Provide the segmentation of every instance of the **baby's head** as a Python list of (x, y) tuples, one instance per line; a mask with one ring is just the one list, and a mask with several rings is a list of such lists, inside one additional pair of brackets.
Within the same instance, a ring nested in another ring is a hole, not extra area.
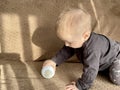
[(65, 45), (73, 48), (80, 48), (87, 39), (88, 41), (89, 36), (90, 38), (91, 28), (91, 16), (86, 12), (80, 9), (73, 9), (62, 13), (59, 18), (57, 24), (57, 36), (66, 43), (65, 44)]

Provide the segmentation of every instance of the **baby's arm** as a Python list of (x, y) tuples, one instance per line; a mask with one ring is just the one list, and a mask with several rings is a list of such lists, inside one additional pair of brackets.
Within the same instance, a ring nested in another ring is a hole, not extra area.
[(67, 47), (64, 45), (63, 48), (61, 48), (53, 58), (45, 61), (43, 64), (43, 66), (41, 72), (42, 76), (45, 78), (52, 78), (54, 76), (56, 69), (56, 64), (58, 66), (59, 65), (64, 62), (64, 61), (68, 59), (74, 55), (74, 49), (73, 48)]
[(75, 54), (74, 49), (70, 47), (68, 47), (64, 45), (56, 54), (53, 58), (52, 56), (52, 59), (58, 66), (67, 60)]

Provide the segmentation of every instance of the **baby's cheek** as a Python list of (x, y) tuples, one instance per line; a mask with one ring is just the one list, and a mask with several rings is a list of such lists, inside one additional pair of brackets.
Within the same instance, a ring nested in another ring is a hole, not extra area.
[(83, 45), (79, 44), (75, 44), (71, 46), (75, 48), (79, 48)]

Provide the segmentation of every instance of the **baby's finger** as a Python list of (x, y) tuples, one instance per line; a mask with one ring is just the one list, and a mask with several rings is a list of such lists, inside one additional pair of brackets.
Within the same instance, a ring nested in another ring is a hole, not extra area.
[(75, 85), (75, 82), (72, 82), (68, 84), (65, 86), (71, 85)]
[(74, 85), (77, 83), (73, 81), (72, 80), (71, 84)]
[(64, 90), (74, 90), (70, 87), (69, 87)]
[(74, 86), (73, 85), (69, 85), (65, 87), (66, 89), (67, 90), (73, 90), (74, 88)]

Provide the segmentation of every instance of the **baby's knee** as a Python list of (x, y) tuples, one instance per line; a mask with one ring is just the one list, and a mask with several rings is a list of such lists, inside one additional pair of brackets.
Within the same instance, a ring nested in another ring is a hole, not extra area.
[(110, 79), (114, 84), (119, 85), (120, 85), (120, 77), (118, 77), (115, 75), (110, 74)]
[(113, 64), (110, 68), (110, 73), (109, 71), (110, 78), (113, 83), (117, 85), (120, 85), (120, 64), (116, 63), (118, 64)]

